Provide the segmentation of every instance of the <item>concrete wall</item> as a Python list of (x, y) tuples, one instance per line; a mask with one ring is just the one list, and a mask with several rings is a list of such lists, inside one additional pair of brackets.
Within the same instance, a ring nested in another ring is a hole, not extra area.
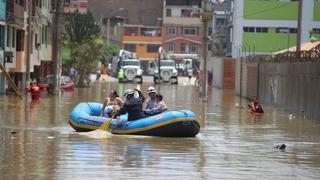
[(320, 88), (320, 62), (305, 63), (300, 62), (296, 63), (270, 63), (260, 64), (259, 69), (259, 95), (260, 101), (264, 103), (269, 105), (273, 105), (288, 112), (307, 117), (307, 118), (320, 120), (320, 96), (319, 92)]
[(221, 88), (226, 88), (231, 89), (235, 88), (235, 63), (236, 61), (232, 58), (213, 57), (209, 57), (208, 60), (208, 71), (214, 72), (213, 73), (213, 82), (212, 86), (214, 87)]
[[(278, 109), (286, 111), (290, 113), (311, 119), (315, 119), (320, 120), (320, 62), (308, 62), (286, 63), (248, 63), (243, 60), (242, 63), (242, 76), (240, 75), (241, 67), (241, 61), (239, 58), (236, 62), (236, 74), (235, 93), (239, 95), (240, 92), (243, 97), (251, 98), (257, 96), (262, 104), (277, 107)], [(240, 83), (241, 85), (241, 93), (240, 90)]]
[(208, 71), (212, 71), (213, 73), (213, 87), (222, 88), (223, 88), (223, 58), (217, 57), (209, 57), (208, 60)]

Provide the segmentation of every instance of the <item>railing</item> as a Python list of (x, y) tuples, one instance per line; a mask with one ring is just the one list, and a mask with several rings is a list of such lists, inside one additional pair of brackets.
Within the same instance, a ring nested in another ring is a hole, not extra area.
[(245, 58), (247, 62), (259, 62), (263, 63), (268, 62), (277, 62), (281, 63), (290, 62), (311, 62), (320, 61), (320, 44), (319, 46), (309, 51), (291, 52), (285, 52), (280, 54), (272, 55), (252, 55), (248, 56)]

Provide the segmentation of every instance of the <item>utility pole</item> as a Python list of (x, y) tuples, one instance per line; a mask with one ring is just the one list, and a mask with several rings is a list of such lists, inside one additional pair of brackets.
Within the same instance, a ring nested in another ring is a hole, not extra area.
[(32, 32), (31, 28), (32, 18), (32, 0), (29, 0), (29, 5), (28, 20), (28, 24), (27, 29), (28, 37), (27, 41), (28, 45), (27, 52), (26, 71), (26, 81), (25, 86), (26, 88), (29, 84), (30, 78), (30, 72), (31, 56), (32, 40)]
[(107, 20), (107, 43), (109, 47), (110, 44), (110, 18), (112, 17), (108, 17)]
[(53, 30), (52, 39), (53, 37), (52, 45), (53, 55), (52, 53), (53, 69), (53, 94), (56, 94), (60, 84), (59, 85), (60, 61), (59, 47), (60, 43), (59, 39), (60, 33), (60, 27), (59, 29), (60, 23), (60, 18), (61, 12), (60, 12), (63, 0), (56, 0), (55, 3), (55, 11), (53, 25), (54, 29)]
[(208, 5), (210, 2), (207, 0), (203, 0), (203, 13), (202, 11), (201, 16), (203, 23), (203, 28), (204, 26), (203, 33), (203, 64), (204, 62), (203, 69), (203, 77), (202, 90), (200, 97), (204, 99), (205, 100), (207, 100), (207, 79), (208, 79), (207, 74), (207, 65), (208, 47), (208, 36), (208, 23), (211, 18), (213, 13), (211, 12), (210, 11)]
[(298, 20), (297, 25), (297, 37), (296, 52), (300, 52), (301, 50), (301, 37), (302, 21), (302, 12), (303, 0), (299, 0), (298, 7), (298, 17), (297, 22)]

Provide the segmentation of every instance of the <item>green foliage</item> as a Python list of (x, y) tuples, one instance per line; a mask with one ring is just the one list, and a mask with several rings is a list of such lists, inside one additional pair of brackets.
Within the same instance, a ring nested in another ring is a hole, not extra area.
[(93, 68), (95, 68), (101, 58), (101, 50), (104, 46), (104, 40), (100, 38), (100, 26), (95, 20), (91, 12), (86, 13), (88, 14), (83, 14), (76, 11), (67, 18), (67, 22), (65, 28), (65, 33), (62, 39), (63, 46), (70, 49), (70, 58), (64, 59), (64, 63), (70, 66), (74, 67), (78, 70), (79, 74), (77, 85), (81, 87), (89, 85), (88, 77)]
[(76, 11), (70, 15), (67, 19), (67, 23), (65, 27), (67, 37), (68, 37), (69, 42), (76, 43), (80, 43), (80, 44), (95, 38), (100, 35), (100, 25), (95, 20), (93, 14), (89, 11), (85, 14), (86, 13), (81, 13), (78, 11)]
[(76, 11), (67, 18), (67, 22), (65, 28), (65, 33), (62, 39), (62, 43), (65, 48), (69, 49), (70, 58), (64, 58), (63, 63), (69, 66), (75, 67), (78, 70), (79, 74), (77, 85), (81, 87), (88, 86), (87, 80), (90, 72), (92, 72), (94, 68), (96, 68), (99, 60), (106, 65), (109, 61), (110, 57), (114, 54), (118, 54), (120, 48), (117, 46), (112, 44), (108, 45), (105, 40), (100, 37), (100, 26), (95, 20), (91, 12), (86, 13), (88, 14), (83, 14)]

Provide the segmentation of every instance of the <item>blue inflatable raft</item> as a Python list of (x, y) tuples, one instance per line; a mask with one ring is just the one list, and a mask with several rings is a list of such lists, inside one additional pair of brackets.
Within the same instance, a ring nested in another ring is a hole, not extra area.
[[(163, 136), (164, 137), (194, 137), (199, 133), (200, 127), (199, 121), (196, 114), (188, 110), (176, 110), (174, 111), (167, 111), (160, 114), (133, 121), (127, 121), (127, 115), (121, 115), (119, 119), (112, 119), (110, 127), (110, 132), (114, 134), (133, 135)], [(69, 124), (77, 131), (82, 132), (86, 132), (91, 131), (97, 129), (105, 122), (110, 118), (99, 116), (101, 111), (102, 105), (101, 103), (91, 102), (82, 102), (75, 107), (70, 114)]]

